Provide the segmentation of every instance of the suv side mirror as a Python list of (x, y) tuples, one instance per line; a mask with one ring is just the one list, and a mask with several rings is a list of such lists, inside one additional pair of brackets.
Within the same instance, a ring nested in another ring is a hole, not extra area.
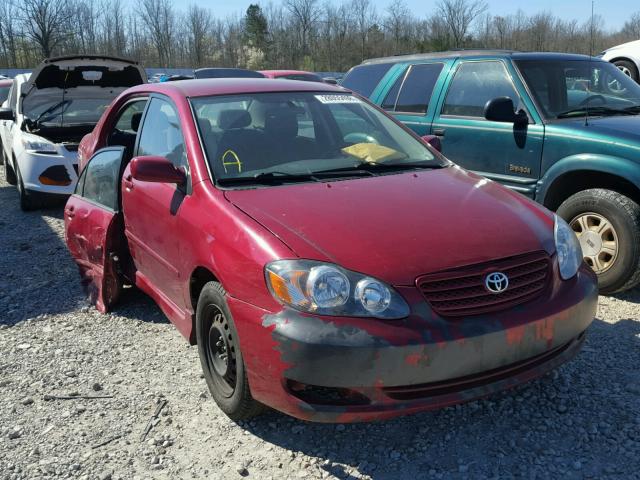
[(519, 124), (524, 124), (528, 123), (528, 118), (525, 112), (522, 110), (515, 112), (515, 108), (511, 97), (498, 97), (488, 101), (485, 105), (484, 110), (484, 116), (486, 120), (501, 122)]
[(11, 108), (0, 108), (0, 120), (5, 120), (14, 121), (15, 119), (13, 112)]
[(169, 160), (164, 157), (156, 156), (140, 156), (132, 159), (130, 163), (130, 169), (132, 177), (138, 181), (162, 183), (171, 183), (180, 185), (186, 183), (186, 174), (180, 169), (175, 167)]

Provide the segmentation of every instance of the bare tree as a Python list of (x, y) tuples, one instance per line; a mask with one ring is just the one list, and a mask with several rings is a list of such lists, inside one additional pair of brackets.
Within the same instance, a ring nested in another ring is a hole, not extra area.
[(204, 8), (195, 5), (191, 5), (188, 10), (186, 17), (188, 36), (189, 51), (191, 62), (194, 67), (204, 66), (206, 54), (209, 48), (210, 42), (209, 34), (212, 24), (211, 12)]
[(174, 56), (172, 55), (175, 24), (175, 19), (170, 0), (142, 0), (141, 5), (140, 16), (146, 27), (151, 37), (157, 53), (159, 66), (169, 67)]
[(351, 14), (357, 30), (357, 34), (359, 38), (360, 50), (360, 61), (364, 60), (367, 56), (367, 51), (366, 47), (368, 34), (371, 27), (375, 24), (376, 16), (375, 7), (371, 4), (370, 0), (351, 0)]
[(291, 14), (295, 27), (299, 33), (301, 53), (303, 57), (310, 54), (310, 43), (312, 34), (320, 15), (320, 10), (317, 5), (317, 0), (284, 0), (284, 6)]
[(471, 25), (478, 16), (485, 12), (487, 8), (487, 4), (480, 0), (440, 0), (438, 3), (438, 9), (440, 14), (448, 26), (452, 37), (455, 48), (464, 46), (465, 41)]
[(14, 0), (3, 0), (0, 4), (0, 46), (3, 52), (4, 62), (7, 67), (17, 67), (17, 54), (16, 41), (18, 34), (14, 20), (17, 16), (18, 12), (18, 6)]
[(23, 0), (22, 7), (25, 31), (26, 36), (34, 42), (40, 49), (42, 54), (45, 58), (50, 57), (55, 48), (60, 45), (66, 36), (72, 34), (68, 30), (73, 13), (70, 7), (68, 0)]
[(409, 33), (410, 17), (410, 12), (404, 0), (394, 0), (389, 5), (386, 10), (387, 15), (384, 23), (392, 38), (393, 42), (393, 53), (399, 53), (406, 44), (406, 39)]

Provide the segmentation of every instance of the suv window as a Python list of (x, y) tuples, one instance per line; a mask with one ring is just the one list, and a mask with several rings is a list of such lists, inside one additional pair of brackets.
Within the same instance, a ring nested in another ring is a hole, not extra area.
[(516, 106), (519, 104), (519, 96), (514, 87), (503, 63), (498, 61), (471, 61), (462, 63), (457, 70), (449, 88), (442, 111), (442, 115), (448, 115), (478, 117), (484, 117), (484, 106), (488, 101), (498, 97), (506, 96), (511, 98)]
[(101, 150), (95, 154), (84, 169), (76, 187), (75, 193), (91, 201), (114, 211), (118, 211), (118, 195), (120, 176), (120, 171), (123, 149), (115, 148)]
[(387, 63), (383, 64), (368, 64), (354, 67), (345, 77), (341, 84), (344, 87), (354, 91), (366, 97), (369, 97), (382, 78), (393, 65), (393, 63)]
[(426, 113), (431, 96), (436, 82), (444, 65), (440, 63), (426, 64), (412, 65), (406, 74), (398, 78), (394, 85), (385, 99), (382, 107), (390, 111), (412, 113)]
[(188, 167), (185, 147), (178, 114), (172, 104), (167, 101), (157, 98), (152, 98), (150, 103), (140, 135), (140, 139), (138, 149), (138, 155), (152, 155), (165, 157), (177, 167)]

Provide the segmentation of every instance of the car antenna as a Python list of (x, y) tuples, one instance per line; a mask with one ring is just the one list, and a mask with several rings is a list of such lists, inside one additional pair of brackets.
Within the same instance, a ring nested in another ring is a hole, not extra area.
[(588, 72), (589, 78), (587, 84), (587, 99), (585, 117), (585, 126), (589, 126), (589, 98), (591, 94), (591, 82), (593, 77), (592, 70), (593, 49), (594, 33), (594, 1), (596, 0), (591, 0), (591, 9), (590, 32), (590, 48), (589, 55)]

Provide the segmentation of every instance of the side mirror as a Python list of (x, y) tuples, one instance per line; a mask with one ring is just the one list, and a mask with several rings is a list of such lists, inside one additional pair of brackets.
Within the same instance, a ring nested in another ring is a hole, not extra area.
[(506, 97), (498, 97), (488, 101), (485, 105), (484, 110), (484, 115), (485, 119), (492, 121), (519, 124), (524, 124), (528, 123), (528, 118), (525, 112), (521, 110), (516, 113), (512, 98), (504, 96)]
[(186, 181), (186, 175), (181, 169), (177, 168), (166, 158), (158, 156), (140, 156), (132, 159), (130, 163), (130, 169), (132, 177), (138, 181), (162, 183), (184, 184)]
[(436, 150), (439, 152), (442, 152), (442, 148), (441, 141), (439, 137), (435, 135), (425, 135), (421, 137), (424, 142), (430, 145)]
[(8, 108), (0, 108), (0, 120), (5, 120), (14, 121), (15, 119), (12, 109)]

